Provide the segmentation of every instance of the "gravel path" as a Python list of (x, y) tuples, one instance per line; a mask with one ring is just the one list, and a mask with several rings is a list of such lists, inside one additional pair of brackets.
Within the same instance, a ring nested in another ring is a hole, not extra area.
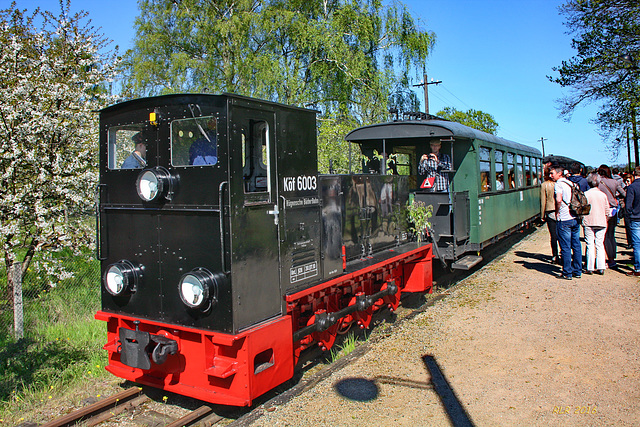
[[(550, 257), (547, 230), (543, 227), (515, 246), (505, 255), (449, 290), (450, 296), (404, 324), (390, 336), (375, 342), (363, 356), (284, 405), (270, 408), (253, 426), (350, 426), (363, 424), (386, 426), (447, 426), (452, 424), (445, 407), (456, 417), (467, 415), (472, 423), (479, 426), (593, 425), (640, 426), (640, 281), (619, 271), (607, 270), (604, 276), (594, 275), (571, 281), (557, 280), (560, 268), (545, 261)], [(440, 368), (461, 406), (455, 409), (456, 399), (447, 399), (435, 372), (433, 378), (422, 361), (424, 356)], [(632, 253), (622, 249), (618, 259), (627, 263)]]

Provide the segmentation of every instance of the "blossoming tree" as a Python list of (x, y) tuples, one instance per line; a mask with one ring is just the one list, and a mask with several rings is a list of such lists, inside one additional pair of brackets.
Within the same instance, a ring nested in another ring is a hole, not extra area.
[(42, 252), (45, 260), (48, 253), (64, 248), (79, 249), (93, 244), (92, 224), (85, 214), (91, 212), (97, 176), (97, 117), (95, 110), (111, 102), (106, 87), (115, 74), (117, 51), (104, 51), (109, 42), (92, 27), (85, 11), (69, 17), (69, 0), (62, 2), (60, 15), (38, 10), (30, 14), (17, 8), (15, 2), (7, 9), (0, 11), (0, 242), (7, 273), (8, 299), (12, 301), (13, 284), (12, 267), (22, 278), (37, 252)]

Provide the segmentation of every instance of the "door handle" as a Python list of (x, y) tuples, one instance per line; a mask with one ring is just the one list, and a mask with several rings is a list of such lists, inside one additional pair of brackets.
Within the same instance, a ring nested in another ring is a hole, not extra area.
[(267, 211), (267, 214), (274, 215), (274, 224), (277, 226), (279, 223), (279, 212), (278, 205), (276, 204), (274, 204), (274, 206), (273, 210), (271, 210)]

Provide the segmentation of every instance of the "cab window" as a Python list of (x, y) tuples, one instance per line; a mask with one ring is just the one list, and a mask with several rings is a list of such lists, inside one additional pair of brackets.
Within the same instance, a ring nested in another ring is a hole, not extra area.
[(248, 129), (243, 129), (242, 139), (243, 169), (244, 189), (245, 193), (265, 193), (264, 197), (256, 199), (252, 198), (251, 201), (269, 201), (271, 167), (269, 154), (271, 150), (270, 146), (269, 129), (269, 124), (265, 121), (257, 120), (252, 121)]
[(171, 124), (171, 162), (173, 166), (201, 166), (214, 165), (218, 163), (217, 125), (216, 117), (210, 116), (203, 117), (175, 120)]
[(115, 126), (108, 129), (108, 168), (112, 170), (129, 169), (140, 169), (146, 167), (146, 150), (149, 143), (153, 141), (153, 133), (146, 129), (146, 124), (129, 124), (131, 125)]

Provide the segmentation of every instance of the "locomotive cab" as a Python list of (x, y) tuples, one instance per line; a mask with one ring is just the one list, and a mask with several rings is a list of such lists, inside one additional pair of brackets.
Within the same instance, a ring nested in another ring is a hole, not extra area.
[[(324, 275), (321, 253), (321, 213), (318, 192), (315, 111), (275, 104), (228, 94), (223, 95), (170, 95), (129, 101), (102, 110), (100, 124), (100, 183), (98, 187), (98, 255), (102, 268), (102, 310), (95, 316), (109, 323), (109, 370), (119, 376), (159, 387), (173, 380), (168, 373), (203, 385), (203, 393), (221, 393), (216, 402), (245, 405), (254, 397), (292, 376), (291, 320), (286, 316), (284, 294), (290, 289), (319, 281)], [(251, 373), (251, 389), (231, 379), (239, 375), (245, 377)], [(238, 353), (251, 363), (239, 367)], [(186, 358), (185, 354), (202, 352), (202, 357)], [(260, 325), (258, 333), (243, 332)], [(209, 394), (195, 396), (212, 401)], [(184, 392), (178, 383), (173, 390)]]

